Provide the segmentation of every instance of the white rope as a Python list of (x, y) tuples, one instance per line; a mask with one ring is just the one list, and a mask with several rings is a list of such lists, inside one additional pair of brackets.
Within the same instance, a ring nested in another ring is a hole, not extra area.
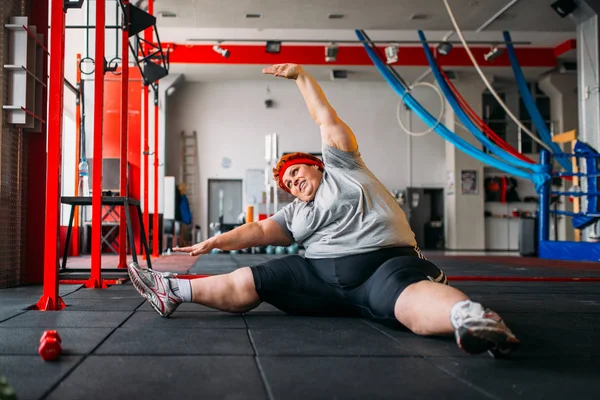
[(422, 86), (431, 88), (438, 95), (440, 102), (440, 112), (435, 125), (422, 132), (413, 132), (408, 129), (404, 124), (401, 117), (400, 111), (404, 102), (404, 97), (409, 94), (409, 91), (406, 92), (404, 96), (400, 97), (397, 106), (396, 114), (398, 122), (401, 128), (408, 134), (412, 136), (418, 137), (422, 137), (435, 130), (442, 120), (444, 115), (445, 107), (445, 102), (442, 94), (440, 90), (434, 85), (430, 83), (426, 82), (420, 82), (411, 86), (410, 89), (411, 91), (416, 87)]
[(522, 124), (516, 116), (511, 112), (487, 79), (480, 68), (467, 43), (457, 23), (447, 0), (443, 0), (444, 4), (446, 8), (455, 30), (465, 50), (469, 56), (475, 68), (488, 89), (501, 106), (510, 117), (525, 133), (542, 146), (551, 152), (553, 151), (547, 144), (542, 141)]

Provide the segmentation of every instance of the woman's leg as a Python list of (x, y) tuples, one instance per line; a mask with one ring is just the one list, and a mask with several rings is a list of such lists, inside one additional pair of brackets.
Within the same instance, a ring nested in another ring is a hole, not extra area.
[(238, 313), (246, 312), (258, 306), (261, 302), (256, 290), (253, 276), (250, 267), (244, 267), (227, 274), (219, 275), (191, 280), (192, 298), (192, 302), (223, 311)]
[(423, 280), (407, 286), (398, 297), (394, 307), (394, 314), (397, 320), (416, 334), (423, 335), (445, 335), (454, 333), (455, 329), (451, 322), (450, 314), (454, 305), (461, 301), (468, 300), (468, 297), (463, 293), (452, 287), (427, 280)]
[(426, 271), (433, 265), (428, 261), (414, 257), (398, 257), (385, 261), (360, 289), (374, 320), (397, 321), (415, 333), (421, 335), (446, 335), (454, 333), (459, 347), (469, 353), (479, 353), (489, 350), (508, 352), (516, 347), (519, 341), (495, 312), (485, 309), (478, 303), (470, 301), (466, 295), (459, 290), (443, 284), (432, 282)]

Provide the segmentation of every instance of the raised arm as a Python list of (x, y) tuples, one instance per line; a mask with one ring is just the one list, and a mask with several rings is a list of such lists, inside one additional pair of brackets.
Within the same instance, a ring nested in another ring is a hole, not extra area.
[(207, 240), (189, 247), (178, 248), (174, 248), (175, 251), (187, 252), (194, 256), (210, 253), (212, 249), (231, 250), (238, 250), (257, 246), (272, 245), (289, 245), (291, 241), (279, 224), (271, 219), (267, 219), (257, 222), (247, 223), (221, 235), (215, 236)]
[(320, 128), (322, 140), (326, 144), (344, 151), (355, 151), (358, 147), (355, 136), (352, 131), (338, 116), (336, 112), (330, 105), (321, 88), (312, 76), (305, 72), (303, 68), (296, 64), (277, 64), (270, 67), (263, 69), (263, 73), (295, 80), (308, 108), (311, 116)]

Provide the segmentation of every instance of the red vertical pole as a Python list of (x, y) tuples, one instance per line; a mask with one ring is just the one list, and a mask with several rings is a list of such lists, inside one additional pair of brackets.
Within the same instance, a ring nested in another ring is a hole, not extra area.
[(159, 146), (159, 131), (158, 126), (159, 118), (158, 95), (159, 84), (157, 82), (155, 86), (154, 97), (154, 171), (154, 203), (153, 226), (153, 247), (152, 256), (159, 257), (159, 209), (158, 200), (159, 178), (158, 170), (159, 166), (158, 148)]
[[(149, 197), (148, 193), (149, 173), (149, 164), (148, 160), (149, 154), (149, 129), (148, 124), (149, 120), (148, 116), (149, 110), (149, 90), (147, 85), (143, 85), (143, 101), (144, 129), (143, 136), (144, 134), (143, 143), (144, 149), (143, 153), (144, 159), (144, 174), (143, 178), (144, 188), (144, 194), (143, 192), (144, 200), (143, 221), (145, 233), (145, 237), (148, 238), (149, 228)], [(144, 251), (143, 255), (145, 260), (146, 254)]]
[[(143, 91), (144, 111), (144, 175), (143, 179), (144, 185), (144, 226), (146, 233), (146, 238), (149, 238), (149, 193), (148, 189), (149, 179), (149, 129), (148, 125), (149, 121), (149, 90), (147, 85), (144, 85)], [(150, 42), (153, 40), (152, 35), (152, 29), (146, 29), (144, 33), (144, 41)], [(153, 16), (153, 0), (148, 0), (148, 13)], [(145, 252), (144, 257), (145, 259)]]
[(102, 148), (103, 136), (104, 67), (105, 47), (105, 1), (96, 1), (95, 58), (94, 83), (94, 130), (93, 143), (92, 212), (92, 233), (91, 275), (86, 285), (89, 288), (104, 288), (108, 286), (101, 280), (102, 227), (102, 188), (103, 156)]
[[(78, 166), (81, 158), (80, 150), (81, 144), (81, 96), (76, 99), (76, 109), (75, 114), (76, 135), (75, 164), (75, 186), (74, 195), (79, 196), (78, 188), (79, 190), (79, 170)], [(75, 212), (72, 230), (72, 242), (71, 247), (73, 256), (79, 256), (79, 207), (76, 207)], [(77, 54), (76, 63), (76, 83), (81, 95), (81, 72), (79, 68), (79, 64), (81, 60), (81, 54)]]
[[(120, 196), (124, 197), (129, 195), (128, 190), (128, 102), (129, 80), (129, 25), (129, 0), (123, 0), (124, 12), (124, 26), (122, 32), (122, 51), (121, 58), (122, 62), (121, 85), (122, 90), (121, 97), (121, 131), (120, 164)], [(126, 226), (125, 210), (123, 206), (120, 213), (119, 230), (119, 268), (126, 268), (127, 231)]]
[(42, 310), (60, 310), (66, 306), (59, 295), (58, 259), (59, 245), (59, 228), (61, 181), (61, 169), (62, 163), (61, 156), (64, 77), (65, 35), (65, 13), (63, 0), (51, 0), (50, 12), (51, 38), (49, 51), (51, 55), (50, 62), (48, 99), (49, 105), (47, 124), (48, 133), (47, 150), (46, 199), (46, 219), (44, 241), (44, 283), (43, 294), (37, 303), (37, 309)]

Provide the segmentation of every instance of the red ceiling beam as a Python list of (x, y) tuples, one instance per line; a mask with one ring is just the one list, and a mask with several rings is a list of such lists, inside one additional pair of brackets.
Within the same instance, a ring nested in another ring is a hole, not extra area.
[[(230, 51), (230, 58), (225, 58), (213, 51), (211, 45), (206, 44), (190, 45), (167, 43), (163, 43), (163, 47), (167, 48), (170, 53), (169, 57), (170, 63), (207, 64), (254, 64), (265, 65), (278, 63), (291, 62), (306, 65), (346, 65), (365, 66), (373, 64), (362, 46), (339, 46), (337, 61), (332, 63), (326, 63), (324, 46), (304, 45), (297, 45), (281, 46), (281, 53), (275, 54), (266, 53), (264, 45), (221, 45)], [(533, 48), (515, 48), (521, 67), (554, 67), (556, 63), (555, 48)], [(399, 61), (393, 65), (404, 66), (429, 66), (422, 47), (413, 46), (399, 48)], [(464, 48), (456, 47), (446, 56), (439, 56), (438, 60), (442, 66), (451, 67), (466, 67), (473, 66)], [(490, 63), (484, 60), (484, 54), (489, 52), (489, 47), (475, 47), (470, 49), (482, 67), (509, 67), (510, 63), (507, 55), (503, 54)], [(380, 48), (382, 55), (385, 48)]]
[(570, 39), (561, 43), (554, 48), (554, 57), (558, 57), (568, 52), (569, 51), (574, 50), (577, 48), (576, 44), (577, 44), (575, 39)]

